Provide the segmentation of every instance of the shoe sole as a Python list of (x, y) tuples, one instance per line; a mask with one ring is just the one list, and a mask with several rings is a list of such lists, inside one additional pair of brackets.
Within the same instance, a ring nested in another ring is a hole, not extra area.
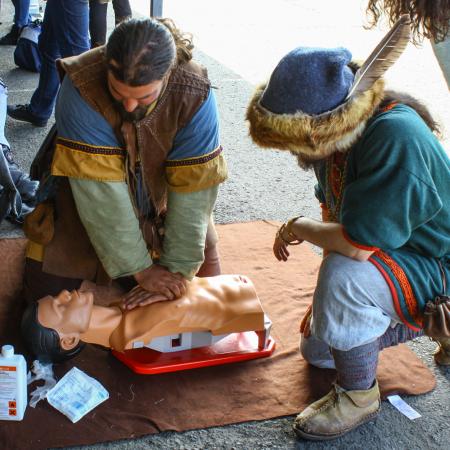
[(314, 441), (318, 441), (331, 440), (336, 439), (348, 433), (361, 425), (362, 425), (375, 419), (379, 414), (380, 410), (376, 411), (378, 412), (373, 413), (353, 426), (353, 427), (340, 433), (331, 435), (315, 435), (307, 433), (301, 430), (294, 427), (294, 431), (298, 437), (308, 440)]
[(32, 122), (28, 120), (21, 118), (15, 117), (12, 115), (8, 113), (8, 116), (15, 120), (31, 124), (32, 125), (38, 127), (42, 127), (42, 128), (47, 126), (47, 122)]

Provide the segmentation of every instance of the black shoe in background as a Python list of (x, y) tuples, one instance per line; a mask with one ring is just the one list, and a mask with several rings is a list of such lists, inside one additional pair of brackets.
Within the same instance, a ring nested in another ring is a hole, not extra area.
[(28, 122), (38, 127), (45, 127), (48, 121), (45, 119), (41, 119), (37, 117), (31, 112), (29, 108), (29, 104), (24, 105), (7, 105), (7, 115), (16, 120)]
[(0, 38), (0, 45), (17, 45), (17, 42), (19, 38), (21, 30), (18, 26), (14, 24), (11, 29), (7, 34)]

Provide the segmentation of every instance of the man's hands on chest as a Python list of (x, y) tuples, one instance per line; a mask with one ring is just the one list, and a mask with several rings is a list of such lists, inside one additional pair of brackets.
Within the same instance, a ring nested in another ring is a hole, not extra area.
[(134, 277), (139, 284), (125, 296), (124, 303), (126, 309), (132, 309), (138, 306), (142, 306), (159, 301), (172, 300), (185, 295), (187, 286), (187, 281), (180, 273), (173, 273), (163, 266), (154, 264), (148, 268), (135, 274)]

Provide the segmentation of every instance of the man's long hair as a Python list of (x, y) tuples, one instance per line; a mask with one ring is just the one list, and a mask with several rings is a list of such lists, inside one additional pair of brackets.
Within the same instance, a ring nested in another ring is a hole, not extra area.
[(450, 0), (369, 0), (366, 11), (371, 18), (370, 25), (374, 26), (382, 15), (386, 14), (391, 25), (397, 21), (403, 14), (408, 14), (411, 19), (411, 27), (413, 34), (413, 43), (419, 43), (424, 37), (432, 39), (436, 42), (444, 40), (449, 33), (450, 13)]
[(130, 86), (141, 86), (164, 78), (174, 64), (189, 61), (192, 57), (192, 51), (193, 47), (190, 35), (182, 33), (170, 19), (148, 19), (133, 19), (123, 22), (115, 28), (109, 38), (106, 48), (106, 54), (107, 66), (116, 79)]

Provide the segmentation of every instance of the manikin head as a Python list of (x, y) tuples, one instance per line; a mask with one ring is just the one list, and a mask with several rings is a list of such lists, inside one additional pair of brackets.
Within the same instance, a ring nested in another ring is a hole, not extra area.
[(93, 305), (93, 294), (88, 291), (71, 291), (63, 290), (55, 297), (47, 296), (28, 306), (23, 316), (21, 328), (23, 338), (29, 350), (40, 360), (47, 360), (58, 362), (68, 359), (76, 355), (84, 347), (80, 340), (80, 335), (88, 329)]
[(145, 116), (150, 105), (156, 101), (164, 88), (171, 70), (176, 63), (177, 53), (183, 50), (189, 60), (191, 44), (176, 28), (173, 23), (167, 20), (158, 20), (157, 19), (133, 19), (123, 22), (115, 28), (110, 36), (106, 47), (107, 79), (109, 90), (123, 119), (127, 121), (139, 121)]

